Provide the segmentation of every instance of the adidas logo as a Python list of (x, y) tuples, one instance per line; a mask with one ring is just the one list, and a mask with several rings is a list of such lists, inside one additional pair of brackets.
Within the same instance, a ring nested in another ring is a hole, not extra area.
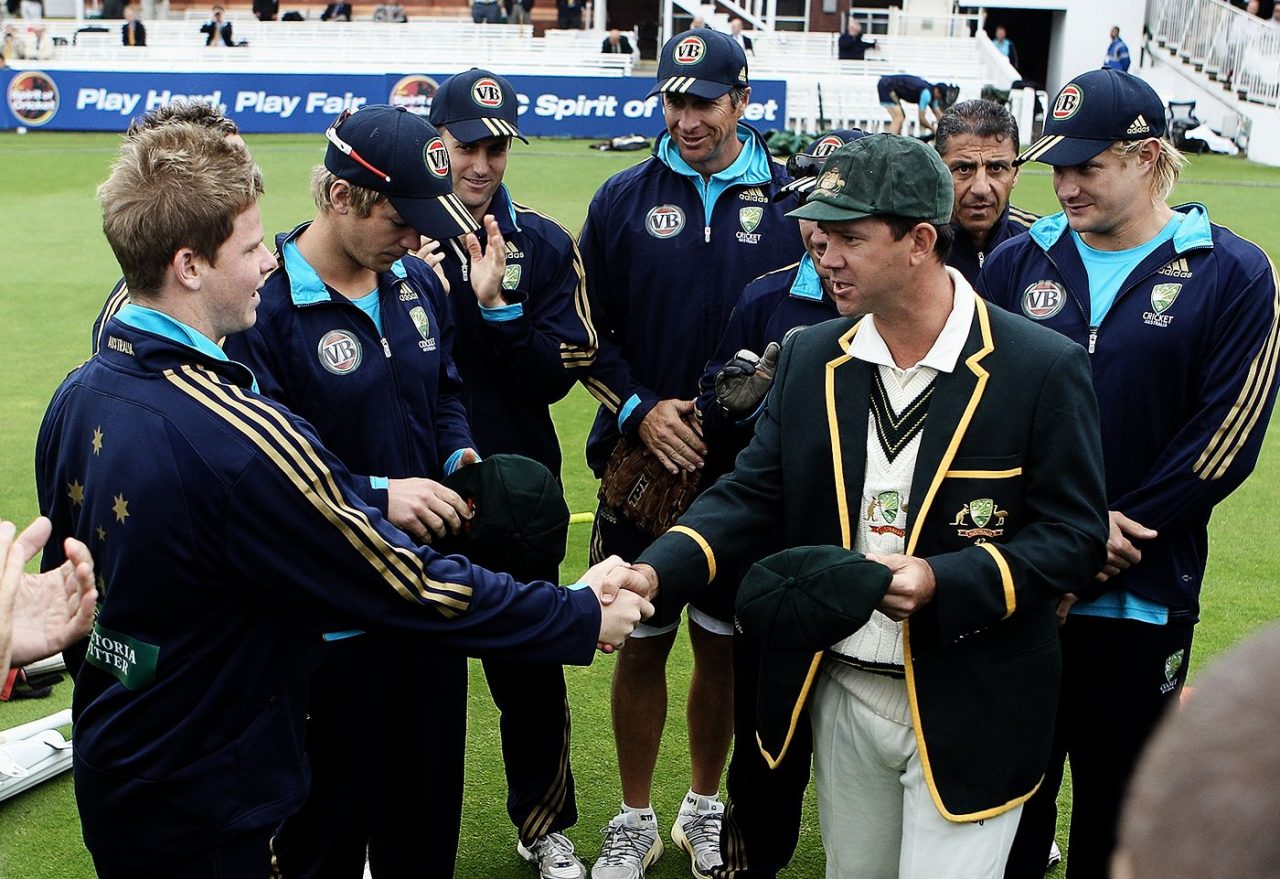
[(1172, 261), (1162, 268), (1158, 270), (1158, 274), (1176, 278), (1189, 279), (1193, 276), (1186, 259), (1184, 258), (1179, 258)]
[(1144, 117), (1140, 113), (1125, 133), (1129, 135), (1134, 135), (1150, 133), (1151, 129)]

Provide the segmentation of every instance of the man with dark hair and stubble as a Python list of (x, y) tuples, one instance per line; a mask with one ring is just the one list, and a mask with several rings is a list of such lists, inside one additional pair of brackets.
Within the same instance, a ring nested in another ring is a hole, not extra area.
[(828, 879), (1000, 879), (1023, 802), (1038, 785), (1049, 753), (1059, 661), (1054, 607), (1105, 555), (1102, 460), (1085, 353), (1078, 346), (983, 303), (960, 273), (945, 265), (953, 200), (952, 177), (933, 149), (912, 138), (879, 133), (843, 146), (829, 157), (807, 202), (789, 216), (816, 221), (820, 271), (831, 278), (831, 296), (842, 318), (805, 329), (786, 344), (752, 441), (736, 460), (734, 470), (705, 492), (679, 521), (629, 566), (619, 566), (605, 583), (658, 597), (657, 624), (672, 618), (684, 602), (715, 586), (719, 572), (753, 559), (760, 547), (843, 547), (882, 565), (887, 591), (866, 624), (794, 665), (770, 708), (791, 732), (754, 743), (771, 766), (791, 759), (790, 746), (807, 744), (799, 719), (806, 706), (813, 736), (814, 772)]
[[(761, 135), (742, 121), (750, 98), (747, 59), (740, 45), (727, 35), (703, 27), (675, 35), (662, 47), (653, 94), (661, 97), (665, 128), (650, 158), (609, 178), (593, 198), (579, 239), (600, 346), (585, 385), (601, 404), (587, 446), (588, 464), (598, 476), (605, 475), (612, 457), (637, 453), (657, 461), (673, 479), (697, 480), (707, 452), (695, 410), (698, 382), (745, 285), (757, 276), (797, 260), (804, 252), (797, 225), (785, 217), (786, 206), (770, 199), (790, 177), (771, 157)], [(613, 721), (622, 787), (621, 811), (610, 821), (591, 879), (639, 879), (664, 850), (650, 794), (667, 707), (666, 662), (680, 625), (678, 619), (631, 640), (616, 670), (612, 694)], [(692, 780), (672, 830), (672, 839), (690, 854), (694, 876), (702, 876), (720, 862), (721, 778), (732, 735), (732, 587), (691, 605), (689, 633), (695, 662), (687, 706)], [(613, 554), (633, 557), (652, 541), (655, 530), (628, 517), (626, 502), (612, 502), (607, 477), (592, 536), (592, 558)]]
[(947, 263), (961, 272), (971, 284), (975, 283), (986, 256), (1005, 240), (1024, 233), (1038, 216), (1009, 205), (1010, 194), (1018, 179), (1018, 170), (1014, 163), (1019, 147), (1019, 133), (1016, 119), (1006, 107), (991, 101), (975, 99), (959, 103), (947, 109), (939, 120), (934, 146), (952, 174), (955, 190), (955, 205), (951, 222), (956, 236)]

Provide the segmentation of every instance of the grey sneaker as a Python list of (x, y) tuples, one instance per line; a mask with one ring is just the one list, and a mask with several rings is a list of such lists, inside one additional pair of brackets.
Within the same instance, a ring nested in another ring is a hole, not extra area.
[(599, 857), (592, 868), (591, 879), (643, 879), (646, 869), (660, 858), (664, 850), (655, 819), (651, 818), (641, 819), (639, 813), (621, 813), (612, 819), (603, 830), (603, 840)]
[(518, 843), (517, 851), (523, 858), (536, 866), (542, 879), (583, 879), (585, 875), (585, 865), (576, 855), (573, 843), (562, 833), (552, 832), (536, 839), (527, 847), (522, 843)]
[(687, 796), (679, 812), (671, 834), (673, 841), (690, 856), (692, 873), (696, 879), (708, 879), (710, 871), (721, 864), (720, 839), (723, 816), (723, 803), (700, 796), (695, 803)]

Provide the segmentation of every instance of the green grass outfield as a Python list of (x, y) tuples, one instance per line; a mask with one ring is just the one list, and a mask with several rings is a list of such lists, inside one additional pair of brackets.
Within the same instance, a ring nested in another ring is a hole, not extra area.
[[(88, 354), (91, 322), (119, 273), (101, 232), (93, 188), (104, 178), (119, 141), (114, 135), (35, 133), (24, 136), (0, 132), (0, 515), (26, 522), (36, 513), (32, 471), (34, 441), (40, 418), (56, 384)], [(1274, 544), (1277, 531), (1273, 500), (1280, 485), (1280, 441), (1272, 430), (1255, 476), (1216, 511), (1204, 614), (1193, 657), (1193, 674), (1206, 660), (1280, 614)], [(462, 877), (524, 877), (532, 873), (514, 853), (514, 832), (504, 813), (505, 788), (498, 749), (496, 715), (481, 677), (473, 676), (465, 813), (458, 873)], [(0, 877), (7, 879), (80, 879), (94, 875), (81, 843), (69, 774), (0, 806)], [(571, 834), (588, 864), (597, 851), (598, 830), (617, 808), (619, 793), (608, 708), (612, 659), (601, 656), (591, 668), (567, 670), (575, 718), (573, 756), (581, 820)], [(559, 218), (576, 233), (598, 183), (645, 154), (598, 154), (581, 142), (546, 140), (514, 147), (507, 178), (515, 197)], [(1280, 253), (1280, 232), (1274, 217), (1280, 171), (1229, 158), (1196, 159), (1174, 197), (1208, 203), (1215, 220), (1254, 240), (1275, 257)], [(319, 136), (255, 136), (249, 144), (265, 173), (264, 227), (273, 234), (311, 216), (308, 170), (323, 154)], [(683, 640), (672, 659), (672, 709), (655, 786), (655, 803), (661, 822), (669, 822), (688, 782), (687, 745), (681, 708), (687, 687), (689, 652)], [(593, 510), (595, 485), (583, 463), (583, 445), (595, 405), (579, 387), (555, 410), (565, 456), (565, 485), (573, 511)], [(1021, 207), (1042, 212), (1056, 210), (1048, 173), (1034, 165), (1024, 173), (1014, 200)], [(809, 806), (801, 849), (788, 877), (821, 877), (823, 862), (815, 812)], [(70, 702), (66, 684), (45, 701), (0, 705), (0, 729), (49, 713)], [(564, 578), (576, 577), (585, 567), (588, 526), (573, 526)], [(689, 875), (682, 854), (670, 851), (649, 874), (654, 879)], [(1150, 376), (1134, 376), (1132, 392), (1139, 396)], [(352, 710), (359, 710), (359, 694), (352, 694)], [(403, 746), (415, 747), (407, 729)]]

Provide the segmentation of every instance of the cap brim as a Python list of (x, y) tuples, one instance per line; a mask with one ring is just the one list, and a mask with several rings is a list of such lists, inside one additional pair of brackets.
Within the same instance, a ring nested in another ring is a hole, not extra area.
[(780, 187), (776, 193), (772, 196), (771, 201), (776, 202), (781, 201), (790, 196), (795, 195), (803, 201), (816, 185), (818, 178), (811, 176), (797, 178)]
[(405, 221), (420, 234), (438, 240), (445, 240), (479, 230), (479, 225), (456, 195), (451, 192), (444, 195), (426, 198), (418, 198), (387, 194), (388, 200)]
[(1108, 139), (1104, 140), (1066, 137), (1059, 135), (1048, 135), (1042, 137), (1021, 153), (1016, 159), (1014, 165), (1020, 165), (1027, 162), (1037, 162), (1055, 166), (1073, 166), (1082, 164), (1108, 148), (1113, 141)]
[(495, 117), (481, 117), (440, 123), (439, 127), (446, 129), (454, 138), (463, 143), (472, 143), (494, 137), (512, 137), (528, 143), (527, 139), (520, 132), (517, 127), (503, 119)]
[(870, 212), (834, 206), (821, 201), (815, 201), (811, 199), (800, 207), (788, 212), (786, 217), (824, 222), (841, 222), (857, 220), (876, 215)]
[(734, 86), (727, 84), (697, 79), (693, 77), (671, 77), (666, 79), (658, 81), (646, 97), (651, 97), (660, 93), (687, 94), (706, 100), (715, 100), (731, 91)]

